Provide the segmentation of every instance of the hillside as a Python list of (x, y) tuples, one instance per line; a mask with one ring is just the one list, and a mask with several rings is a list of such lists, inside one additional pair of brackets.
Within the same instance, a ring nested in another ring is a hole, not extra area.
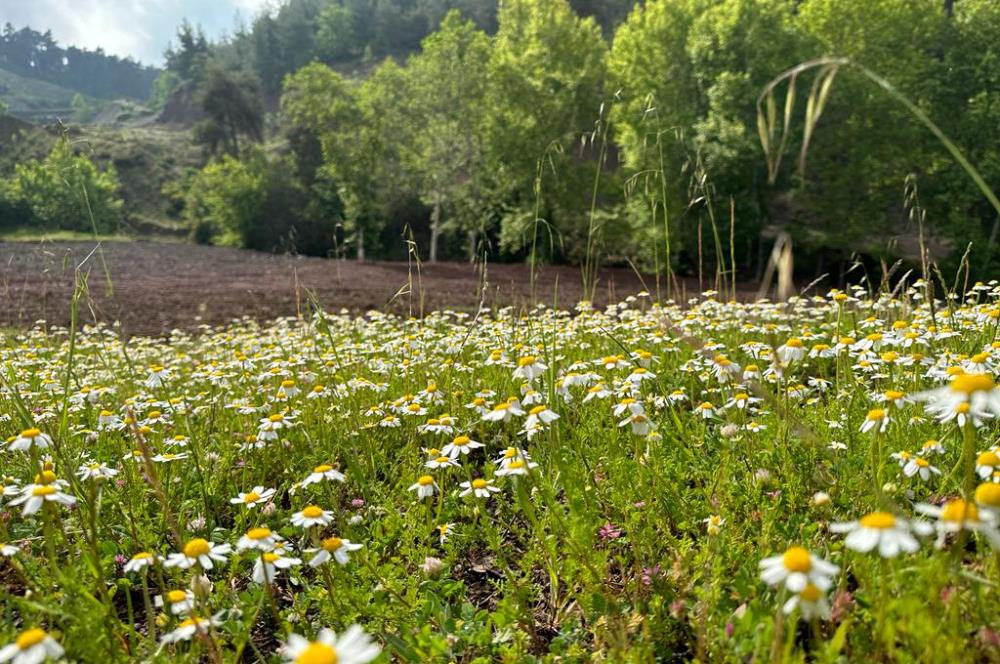
[[(73, 90), (51, 83), (33, 78), (24, 77), (0, 67), (0, 99), (8, 105), (10, 113), (19, 118), (36, 121), (70, 117), (74, 113), (71, 106), (74, 97), (79, 93)], [(98, 104), (95, 99), (83, 97), (91, 104)]]

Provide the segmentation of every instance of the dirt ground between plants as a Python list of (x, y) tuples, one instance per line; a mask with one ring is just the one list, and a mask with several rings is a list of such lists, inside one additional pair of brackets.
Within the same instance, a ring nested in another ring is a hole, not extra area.
[[(222, 324), (245, 315), (263, 321), (307, 311), (311, 292), (326, 309), (359, 312), (371, 309), (418, 315), (435, 309), (476, 310), (481, 298), (481, 276), (477, 267), (467, 263), (443, 263), (422, 266), (419, 276), (404, 263), (364, 263), (278, 255), (234, 249), (170, 243), (137, 242), (105, 243), (83, 242), (0, 242), (0, 327), (25, 328), (40, 320), (65, 326), (69, 321), (75, 269), (87, 274), (89, 295), (81, 305), (80, 321), (120, 321), (125, 335), (159, 335), (174, 329), (192, 329), (203, 324)], [(486, 269), (486, 306), (529, 306), (531, 298), (528, 266), (521, 264), (489, 264)], [(580, 269), (566, 266), (543, 266), (537, 275), (535, 289), (539, 301), (571, 308), (582, 296)], [(598, 305), (657, 287), (653, 278), (642, 280), (629, 269), (607, 269), (601, 273), (596, 298)], [(685, 283), (690, 292), (697, 292), (697, 282)]]

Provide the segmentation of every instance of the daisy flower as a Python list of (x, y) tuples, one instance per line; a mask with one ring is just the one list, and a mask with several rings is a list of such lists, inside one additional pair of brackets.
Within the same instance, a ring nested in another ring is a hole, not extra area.
[(118, 470), (108, 467), (106, 463), (89, 462), (82, 465), (77, 469), (76, 474), (82, 481), (91, 480), (104, 480), (109, 479), (118, 474)]
[(482, 419), (486, 421), (494, 421), (505, 422), (509, 421), (512, 417), (524, 415), (524, 411), (521, 409), (519, 400), (515, 398), (511, 398), (506, 401), (497, 403), (491, 410), (483, 415)]
[(323, 540), (319, 549), (312, 550), (317, 552), (309, 562), (310, 567), (317, 567), (326, 563), (332, 558), (340, 565), (346, 565), (349, 561), (349, 553), (361, 549), (363, 545), (351, 542), (352, 541), (334, 536)]
[(276, 492), (274, 488), (266, 488), (259, 485), (245, 493), (241, 492), (235, 497), (230, 499), (230, 504), (241, 504), (250, 509), (257, 505), (266, 503), (272, 499)]
[(778, 358), (783, 364), (787, 364), (798, 361), (805, 357), (807, 352), (801, 339), (793, 337), (787, 340), (782, 346), (778, 347), (777, 352)]
[(499, 488), (493, 485), (493, 480), (488, 480), (481, 478), (477, 478), (470, 481), (461, 482), (459, 486), (464, 490), (459, 493), (460, 497), (464, 497), (470, 494), (474, 494), (477, 498), (488, 498), (491, 493), (500, 492)]
[(30, 428), (22, 431), (10, 444), (10, 450), (15, 451), (27, 451), (31, 449), (46, 449), (52, 445), (52, 441), (51, 437), (36, 428)]
[(130, 560), (125, 564), (123, 569), (126, 574), (139, 572), (153, 565), (157, 560), (156, 556), (149, 552), (139, 552), (132, 556)]
[(445, 445), (441, 450), (441, 454), (456, 458), (460, 455), (468, 455), (474, 449), (483, 447), (482, 443), (470, 439), (469, 436), (461, 435), (454, 438), (452, 442)]
[(171, 613), (176, 616), (190, 612), (194, 607), (194, 595), (192, 591), (188, 590), (171, 590), (162, 595), (157, 595), (154, 600), (155, 607), (161, 608), (165, 605), (169, 605)]
[(256, 561), (254, 567), (252, 577), (253, 581), (257, 583), (273, 583), (275, 579), (278, 570), (287, 570), (293, 566), (301, 564), (301, 559), (293, 557), (286, 557), (280, 550), (264, 552)]
[(538, 427), (542, 425), (547, 425), (556, 420), (559, 419), (559, 415), (550, 410), (546, 405), (539, 405), (532, 408), (529, 412), (524, 424), (525, 429), (530, 429)]
[(457, 460), (449, 456), (440, 455), (425, 462), (425, 467), (435, 469), (439, 469), (445, 467), (458, 467), (459, 465)]
[(316, 641), (311, 641), (297, 634), (291, 633), (281, 652), (284, 662), (298, 664), (368, 664), (380, 654), (381, 648), (356, 624), (349, 627), (339, 638), (332, 630), (324, 629), (319, 632)]
[(982, 533), (994, 548), (1000, 549), (1000, 533), (997, 529), (991, 514), (984, 510), (982, 518), (976, 505), (966, 503), (964, 499), (957, 498), (945, 502), (941, 507), (924, 503), (915, 504), (915, 510), (920, 513), (937, 519), (936, 526), (938, 533), (937, 546), (942, 548), (948, 534), (965, 530)]
[(876, 511), (866, 515), (856, 521), (831, 524), (830, 531), (836, 533), (846, 533), (845, 546), (849, 549), (863, 553), (867, 553), (878, 547), (879, 553), (884, 558), (895, 558), (900, 552), (913, 553), (919, 548), (919, 542), (912, 536), (911, 531), (921, 535), (929, 535), (933, 530), (931, 525), (922, 521), (911, 522), (895, 517), (892, 513)]
[(8, 543), (0, 542), (0, 556), (8, 557), (12, 557), (18, 553), (19, 553), (20, 549), (16, 546)]
[(975, 468), (976, 472), (983, 481), (992, 476), (995, 470), (1000, 469), (1000, 454), (996, 449), (992, 449), (978, 455)]
[(14, 642), (0, 649), (0, 662), (10, 662), (14, 664), (38, 664), (50, 658), (55, 659), (62, 657), (64, 651), (63, 647), (41, 628), (33, 628), (22, 632), (17, 636)]
[(408, 489), (408, 491), (415, 491), (419, 500), (421, 499), (433, 496), (437, 487), (433, 477), (430, 475), (423, 475), (413, 484)]
[(725, 524), (726, 520), (718, 515), (712, 515), (702, 520), (702, 522), (706, 524), (707, 532), (710, 535), (714, 536), (720, 534), (721, 530), (721, 526)]
[(786, 550), (783, 554), (763, 559), (760, 563), (761, 577), (764, 582), (773, 586), (781, 584), (790, 591), (796, 593), (802, 592), (810, 583), (824, 590), (831, 586), (831, 580), (839, 571), (838, 567), (812, 554), (802, 547), (794, 546)]
[(322, 526), (326, 526), (333, 522), (332, 512), (324, 510), (318, 506), (314, 505), (309, 505), (292, 515), (291, 520), (292, 524), (298, 527), (307, 529), (317, 525)]
[(917, 474), (923, 481), (927, 482), (932, 474), (940, 475), (941, 471), (937, 468), (929, 463), (924, 457), (911, 457), (907, 463), (903, 467), (904, 476), (911, 477)]
[(162, 642), (167, 644), (190, 640), (196, 633), (204, 635), (209, 632), (210, 626), (222, 623), (217, 618), (207, 619), (194, 616), (190, 616), (184, 620), (172, 631), (167, 633), (162, 636)]
[(885, 409), (877, 408), (869, 411), (860, 429), (863, 434), (873, 430), (877, 433), (884, 433), (891, 419)]
[(942, 422), (958, 419), (961, 426), (969, 417), (975, 426), (980, 426), (983, 420), (1000, 414), (1000, 391), (992, 377), (986, 374), (964, 373), (955, 376), (948, 385), (914, 395), (915, 400), (926, 402), (926, 411)]
[(10, 505), (24, 505), (22, 516), (28, 516), (37, 512), (45, 502), (54, 502), (69, 506), (75, 504), (76, 499), (72, 496), (61, 491), (56, 482), (44, 484), (29, 484), (22, 489), (20, 495), (11, 501)]
[(180, 552), (170, 554), (164, 563), (165, 567), (177, 567), (181, 569), (187, 569), (197, 565), (206, 570), (213, 569), (215, 561), (223, 563), (227, 560), (227, 555), (231, 553), (232, 548), (228, 543), (220, 544), (210, 542), (202, 538), (193, 538), (186, 543)]
[(787, 616), (794, 612), (796, 608), (800, 608), (802, 620), (811, 621), (815, 619), (829, 619), (830, 613), (830, 605), (822, 589), (815, 584), (807, 583), (805, 587), (786, 601), (781, 609)]
[(312, 473), (301, 482), (300, 486), (304, 487), (314, 483), (318, 483), (324, 480), (344, 482), (346, 478), (342, 473), (335, 469), (332, 465), (326, 464), (322, 464), (314, 468)]
[(255, 550), (264, 551), (268, 551), (272, 550), (281, 538), (266, 527), (255, 527), (247, 531), (237, 542), (237, 551)]
[(974, 495), (974, 499), (977, 505), (990, 513), (995, 521), (1000, 517), (1000, 483), (994, 482), (987, 482), (979, 485), (976, 489)]
[(523, 356), (517, 361), (518, 366), (513, 373), (513, 378), (525, 380), (530, 382), (545, 372), (548, 366), (538, 360), (535, 356)]

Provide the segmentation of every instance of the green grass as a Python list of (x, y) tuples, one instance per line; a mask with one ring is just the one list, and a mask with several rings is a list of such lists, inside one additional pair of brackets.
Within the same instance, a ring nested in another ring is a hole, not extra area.
[[(49, 447), (3, 451), (6, 491), (0, 537), (18, 548), (0, 562), (0, 646), (32, 627), (44, 628), (76, 661), (279, 661), (279, 645), (295, 633), (313, 639), (321, 628), (360, 624), (383, 649), (380, 661), (432, 662), (869, 661), (986, 661), (1000, 622), (995, 603), (1000, 560), (983, 533), (918, 537), (919, 549), (888, 559), (850, 549), (831, 526), (878, 511), (920, 521), (917, 505), (971, 493), (977, 455), (996, 441), (997, 421), (985, 417), (982, 427), (935, 419), (914, 396), (947, 383), (949, 366), (973, 374), (996, 372), (998, 289), (981, 288), (953, 309), (922, 305), (923, 287), (876, 299), (862, 291), (784, 304), (725, 304), (709, 299), (685, 309), (640, 297), (603, 312), (504, 311), (473, 317), (441, 311), (418, 320), (377, 314), (356, 318), (327, 314), (123, 343), (107, 330), (37, 330), (3, 338), (0, 401), (8, 436), (36, 426), (52, 438)], [(792, 567), (807, 566), (796, 546), (838, 565), (840, 571), (812, 577), (832, 607), (803, 622), (801, 609), (781, 611), (793, 591), (761, 581), (758, 561), (785, 552)], [(243, 534), (264, 526), (284, 540), (284, 556), (300, 559), (267, 584), (253, 581), (262, 552), (235, 550)], [(206, 570), (163, 564), (129, 574), (123, 564), (142, 551), (164, 559), (202, 540), (234, 548)], [(58, 476), (76, 504), (46, 503), (33, 515), (10, 503), (33, 481), (54, 487)], [(319, 546), (336, 536), (362, 545), (344, 565), (309, 566)], [(484, 445), (458, 456), (458, 465), (434, 468), (446, 444), (462, 434)], [(926, 460), (942, 474), (910, 478), (890, 454), (902, 451)], [(151, 596), (191, 588), (193, 607), (174, 612), (155, 607)], [(190, 614), (217, 619), (202, 636), (170, 642)], [(484, 477), (500, 490), (486, 499), (460, 495), (460, 483)], [(329, 524), (304, 529), (293, 522), (311, 504), (329, 511)], [(77, 477), (93, 462), (118, 473), (105, 481)], [(975, 399), (998, 393), (990, 377), (955, 382), (976, 385)], [(266, 489), (275, 494), (249, 509), (239, 495)], [(989, 491), (983, 490), (980, 526), (990, 532)], [(861, 431), (881, 413), (890, 417), (884, 431)], [(524, 409), (505, 420), (480, 413), (507, 414), (516, 395)], [(939, 440), (943, 453), (921, 452), (927, 439)], [(539, 410), (559, 415), (529, 428)], [(525, 475), (500, 473), (504, 458)], [(946, 388), (944, 395), (963, 401), (969, 393)], [(432, 496), (418, 499), (414, 487), (433, 487)]]
[(44, 231), (28, 228), (0, 231), (0, 241), (15, 242), (53, 242), (76, 241), (104, 241), (125, 242), (132, 241), (135, 237), (125, 234), (101, 234), (96, 236), (92, 233), (62, 230)]

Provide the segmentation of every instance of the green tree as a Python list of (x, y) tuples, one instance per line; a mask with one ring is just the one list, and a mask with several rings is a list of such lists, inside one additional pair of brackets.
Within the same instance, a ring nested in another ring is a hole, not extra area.
[(263, 109), (259, 82), (253, 74), (241, 70), (229, 72), (217, 65), (210, 65), (199, 93), (199, 101), (206, 118), (195, 127), (195, 141), (205, 146), (208, 152), (213, 155), (222, 152), (236, 156), (240, 154), (241, 136), (258, 143), (263, 138)]
[(488, 112), (485, 130), (487, 169), (507, 208), (501, 223), (501, 246), (512, 253), (535, 244), (538, 219), (545, 219), (573, 256), (580, 257), (581, 236), (586, 236), (586, 211), (591, 201), (591, 181), (596, 167), (592, 150), (581, 149), (581, 137), (593, 128), (601, 108), (606, 48), (598, 25), (592, 20), (578, 17), (564, 0), (513, 0), (503, 3), (488, 70), (489, 84), (485, 106)]
[(407, 67), (410, 90), (409, 101), (421, 130), (415, 133), (409, 156), (409, 163), (416, 175), (423, 202), (431, 208), (429, 261), (437, 261), (439, 237), (446, 228), (446, 216), (451, 218), (450, 227), (470, 233), (469, 252), (474, 255), (476, 232), (481, 231), (482, 213), (480, 195), (484, 165), (482, 133), (485, 106), (486, 82), (482, 74), (489, 64), (490, 44), (488, 37), (471, 22), (463, 20), (457, 11), (451, 11), (444, 19), (439, 30), (424, 39), (421, 53), (411, 58)]
[(55, 144), (49, 155), (42, 161), (33, 160), (17, 165), (13, 176), (7, 184), (6, 198), (15, 205), (30, 212), (31, 217), (43, 228), (102, 233), (117, 232), (121, 219), (122, 200), (118, 197), (119, 182), (113, 165), (101, 170), (85, 155), (75, 154), (67, 139), (61, 138)]

